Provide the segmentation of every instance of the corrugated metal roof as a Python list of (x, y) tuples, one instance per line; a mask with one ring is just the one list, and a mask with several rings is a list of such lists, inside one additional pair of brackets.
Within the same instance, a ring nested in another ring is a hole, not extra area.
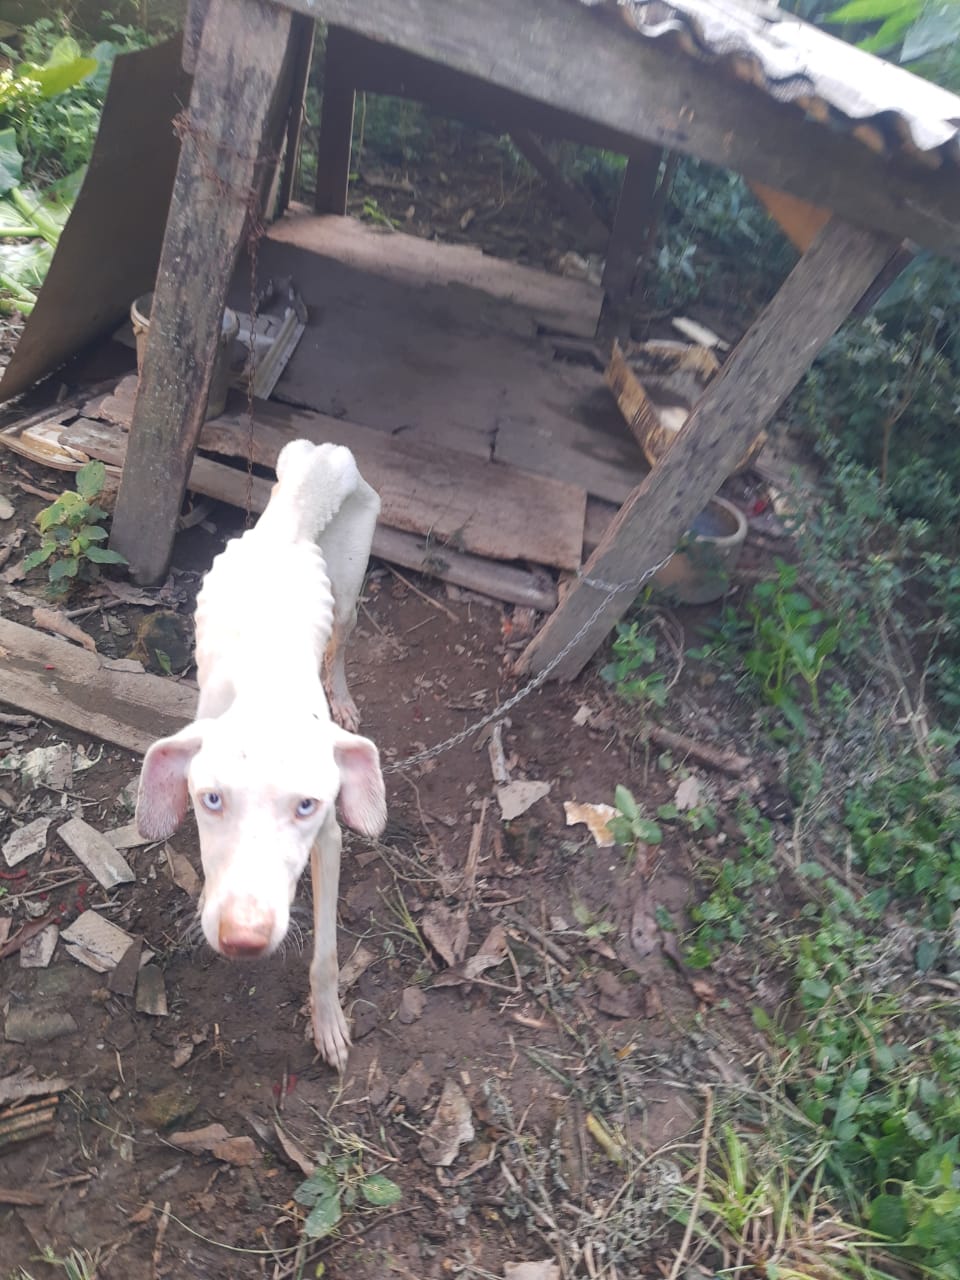
[(585, 5), (616, 11), (641, 38), (673, 42), (690, 55), (706, 61), (722, 63), (737, 78), (757, 85), (777, 101), (791, 103), (822, 122), (849, 129), (874, 150), (903, 154), (929, 167), (939, 167), (945, 156), (960, 164), (960, 97), (877, 57), (864, 52), (772, 6), (725, 0), (581, 0)]

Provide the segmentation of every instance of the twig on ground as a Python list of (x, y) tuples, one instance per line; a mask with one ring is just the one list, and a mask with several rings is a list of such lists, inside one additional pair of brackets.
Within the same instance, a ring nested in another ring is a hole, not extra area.
[(571, 957), (567, 951), (552, 940), (542, 931), (517, 913), (510, 911), (502, 911), (498, 914), (509, 924), (525, 933), (536, 942), (555, 960), (561, 965), (568, 969), (571, 964)]
[(752, 765), (750, 759), (728, 751), (722, 751), (708, 744), (698, 742), (687, 736), (654, 724), (647, 724), (644, 729), (644, 734), (649, 740), (666, 749), (691, 756), (707, 766), (735, 777), (741, 776)]
[(415, 585), (395, 568), (391, 565), (387, 565), (392, 574), (412, 592), (434, 608), (445, 615), (452, 623), (459, 624), (459, 619), (455, 613), (444, 605), (430, 596)]

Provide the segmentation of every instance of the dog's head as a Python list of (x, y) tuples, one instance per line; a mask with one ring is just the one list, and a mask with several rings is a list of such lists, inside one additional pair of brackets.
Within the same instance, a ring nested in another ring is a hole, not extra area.
[(372, 837), (381, 834), (386, 820), (385, 792), (377, 748), (370, 740), (343, 730), (329, 720), (304, 710), (294, 723), (285, 724), (282, 742), (253, 721), (229, 712), (220, 718), (195, 721), (177, 734), (154, 743), (146, 755), (141, 772), (136, 816), (140, 834), (149, 839), (166, 839), (177, 829), (192, 801), (199, 831), (204, 881), (201, 922), (206, 939), (215, 950), (230, 957), (270, 954), (281, 943), (288, 929), (290, 905), (313, 844), (338, 803), (344, 821), (357, 832)]

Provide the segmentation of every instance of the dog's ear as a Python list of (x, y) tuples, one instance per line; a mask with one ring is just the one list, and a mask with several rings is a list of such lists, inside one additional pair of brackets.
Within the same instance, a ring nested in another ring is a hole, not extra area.
[(385, 790), (377, 747), (368, 739), (335, 727), (334, 754), (341, 780), (339, 803), (344, 820), (352, 829), (368, 837), (380, 836), (385, 826), (387, 816)]
[(145, 756), (141, 771), (136, 810), (136, 823), (141, 836), (151, 840), (165, 839), (174, 833), (184, 817), (188, 802), (187, 773), (190, 762), (202, 744), (206, 721), (195, 721), (175, 735), (159, 740), (152, 745)]

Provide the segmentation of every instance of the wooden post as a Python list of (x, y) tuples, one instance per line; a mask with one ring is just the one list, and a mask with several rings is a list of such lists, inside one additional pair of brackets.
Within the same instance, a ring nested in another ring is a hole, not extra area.
[(349, 34), (332, 25), (327, 33), (322, 109), (317, 148), (317, 169), (314, 207), (317, 213), (343, 216), (346, 212), (351, 156), (355, 98), (355, 84), (349, 52), (351, 45)]
[(291, 200), (299, 162), (302, 132), (305, 113), (305, 101), (312, 61), (316, 25), (313, 20), (298, 14), (293, 19), (290, 39), (293, 46), (293, 82), (290, 97), (290, 110), (287, 123), (285, 152), (276, 205), (276, 216), (282, 215), (288, 207)]
[(655, 203), (655, 194), (662, 150), (654, 145), (638, 143), (628, 160), (624, 175), (614, 224), (607, 251), (602, 283), (606, 298), (604, 329), (618, 330), (631, 295), (637, 261), (647, 240), (649, 225)]
[(203, 31), (189, 109), (182, 126), (183, 141), (152, 306), (150, 331), (132, 423), (126, 462), (114, 516), (111, 546), (129, 559), (134, 580), (146, 584), (161, 580), (169, 563), (176, 524), (195, 447), (204, 418), (228, 285), (248, 218), (271, 158), (262, 155), (289, 38), (291, 16), (288, 11), (257, 0), (211, 0)]
[(559, 658), (550, 675), (566, 681), (575, 677), (630, 606), (637, 592), (626, 590), (606, 598), (603, 590), (587, 585), (583, 577), (614, 584), (637, 582), (643, 573), (669, 555), (754, 437), (768, 421), (837, 328), (897, 250), (897, 240), (853, 227), (835, 218), (828, 223), (712, 381), (665, 456), (621, 508), (582, 573), (518, 661), (518, 671), (537, 674)]

